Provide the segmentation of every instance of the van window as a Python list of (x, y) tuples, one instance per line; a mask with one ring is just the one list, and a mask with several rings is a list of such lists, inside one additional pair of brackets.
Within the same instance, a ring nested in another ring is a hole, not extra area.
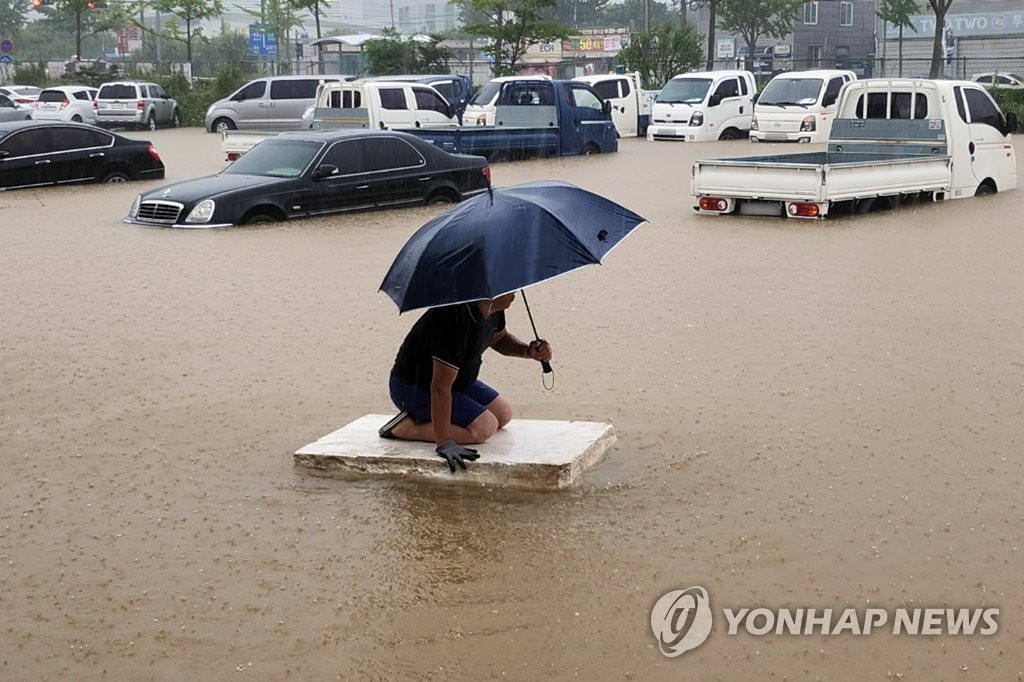
[(711, 79), (685, 78), (673, 78), (666, 84), (657, 97), (657, 102), (668, 103), (678, 103), (695, 104), (703, 101), (711, 84)]
[(572, 85), (567, 85), (567, 91), (568, 98), (576, 107), (585, 107), (601, 111), (604, 106), (602, 102), (593, 92), (586, 88)]
[(388, 110), (408, 110), (404, 88), (380, 88), (378, 92), (381, 108)]
[(239, 101), (262, 98), (266, 90), (266, 81), (260, 80), (248, 84), (239, 91), (231, 98), (236, 101)]
[(488, 106), (493, 102), (501, 88), (501, 82), (490, 81), (481, 88), (473, 97), (470, 101), (470, 105)]
[(764, 105), (805, 105), (817, 103), (823, 80), (816, 78), (796, 78), (776, 77), (768, 85), (759, 98), (758, 103)]
[(840, 90), (845, 81), (843, 77), (837, 77), (831, 79), (826, 87), (822, 102), (822, 106), (830, 106), (836, 102)]
[(714, 94), (719, 95), (721, 99), (739, 96), (739, 90), (737, 80), (734, 78), (730, 78), (721, 82), (716, 89)]
[(611, 80), (613, 81), (602, 81), (594, 83), (592, 86), (599, 96), (605, 100), (616, 99), (620, 97), (618, 85), (619, 81)]
[[(455, 94), (455, 84), (451, 81), (439, 81), (430, 83), (430, 85), (440, 93), (448, 102), (453, 103), (456, 101)], [(425, 108), (421, 106), (418, 108)]]
[(282, 79), (280, 80), (272, 80), (270, 84), (270, 97), (274, 100), (309, 99), (314, 99), (317, 86), (317, 81), (310, 79), (301, 79), (297, 80), (289, 79)]
[(985, 124), (1002, 131), (1004, 123), (1003, 118), (998, 109), (987, 93), (974, 88), (965, 88), (964, 91), (971, 122)]
[(446, 102), (435, 92), (426, 88), (420, 88), (414, 87), (413, 92), (415, 97), (417, 109), (421, 110), (438, 112), (446, 116), (450, 115), (450, 108)]
[(856, 118), (879, 119), (891, 118), (896, 119), (925, 119), (928, 114), (927, 98), (923, 93), (917, 93), (911, 106), (911, 93), (905, 92), (898, 92), (892, 93), (891, 112), (889, 108), (889, 92), (876, 92), (867, 94), (867, 107), (865, 112), (865, 99), (863, 94), (858, 99), (855, 110)]
[(743, 96), (748, 95), (748, 87), (746, 78), (739, 78), (740, 91)]

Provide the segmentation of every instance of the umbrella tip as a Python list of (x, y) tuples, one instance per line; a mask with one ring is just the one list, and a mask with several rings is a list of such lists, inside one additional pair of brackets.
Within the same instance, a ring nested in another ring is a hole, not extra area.
[(493, 187), (489, 182), (487, 188), (490, 201), (490, 205), (493, 206), (494, 196)]

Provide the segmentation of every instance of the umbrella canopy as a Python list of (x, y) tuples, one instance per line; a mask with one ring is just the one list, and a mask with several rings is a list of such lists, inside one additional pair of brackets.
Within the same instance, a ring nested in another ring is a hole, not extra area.
[(422, 226), (401, 249), (380, 287), (402, 311), (494, 298), (560, 275), (585, 265), (597, 263), (645, 219), (617, 203), (568, 183), (553, 181), (539, 181), (494, 190), (471, 199)]

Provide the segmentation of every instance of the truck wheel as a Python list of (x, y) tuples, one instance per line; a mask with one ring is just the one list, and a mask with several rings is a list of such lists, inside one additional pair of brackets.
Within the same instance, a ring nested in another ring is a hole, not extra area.
[(726, 128), (720, 135), (719, 140), (733, 140), (740, 139), (740, 133), (737, 129), (733, 128)]
[(994, 194), (997, 192), (990, 181), (986, 180), (986, 181), (980, 184), (975, 192), (975, 196), (981, 196)]
[(236, 125), (228, 118), (221, 117), (214, 121), (211, 126), (211, 132), (213, 132), (221, 134), (227, 131), (234, 130), (236, 129)]
[(582, 151), (582, 155), (595, 155), (600, 153), (600, 149), (596, 144), (590, 143), (584, 147)]

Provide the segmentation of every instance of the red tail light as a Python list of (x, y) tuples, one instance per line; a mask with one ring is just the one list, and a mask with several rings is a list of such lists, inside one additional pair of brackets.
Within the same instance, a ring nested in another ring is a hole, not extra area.
[(482, 173), (486, 179), (489, 185), (491, 182), (491, 170), (489, 165), (482, 168)]
[(15, 98), (12, 100), (16, 103), (23, 104), (34, 104), (35, 100), (24, 98)]
[(61, 103), (60, 108), (62, 109), (66, 108), (69, 104), (69, 100), (65, 98)]
[(699, 206), (701, 210), (720, 212), (723, 212), (727, 210), (729, 205), (727, 200), (723, 198), (707, 197), (701, 197), (699, 200)]
[(790, 216), (797, 217), (818, 217), (820, 212), (817, 204), (813, 203), (795, 202), (788, 205), (788, 212)]
[(148, 148), (149, 153), (157, 162), (161, 162), (161, 159), (157, 151), (151, 143)]
[(92, 106), (94, 112), (98, 111), (98, 102), (94, 100), (93, 99)]
[(137, 110), (142, 111), (145, 109), (145, 101), (143, 100), (138, 100), (137, 103)]

